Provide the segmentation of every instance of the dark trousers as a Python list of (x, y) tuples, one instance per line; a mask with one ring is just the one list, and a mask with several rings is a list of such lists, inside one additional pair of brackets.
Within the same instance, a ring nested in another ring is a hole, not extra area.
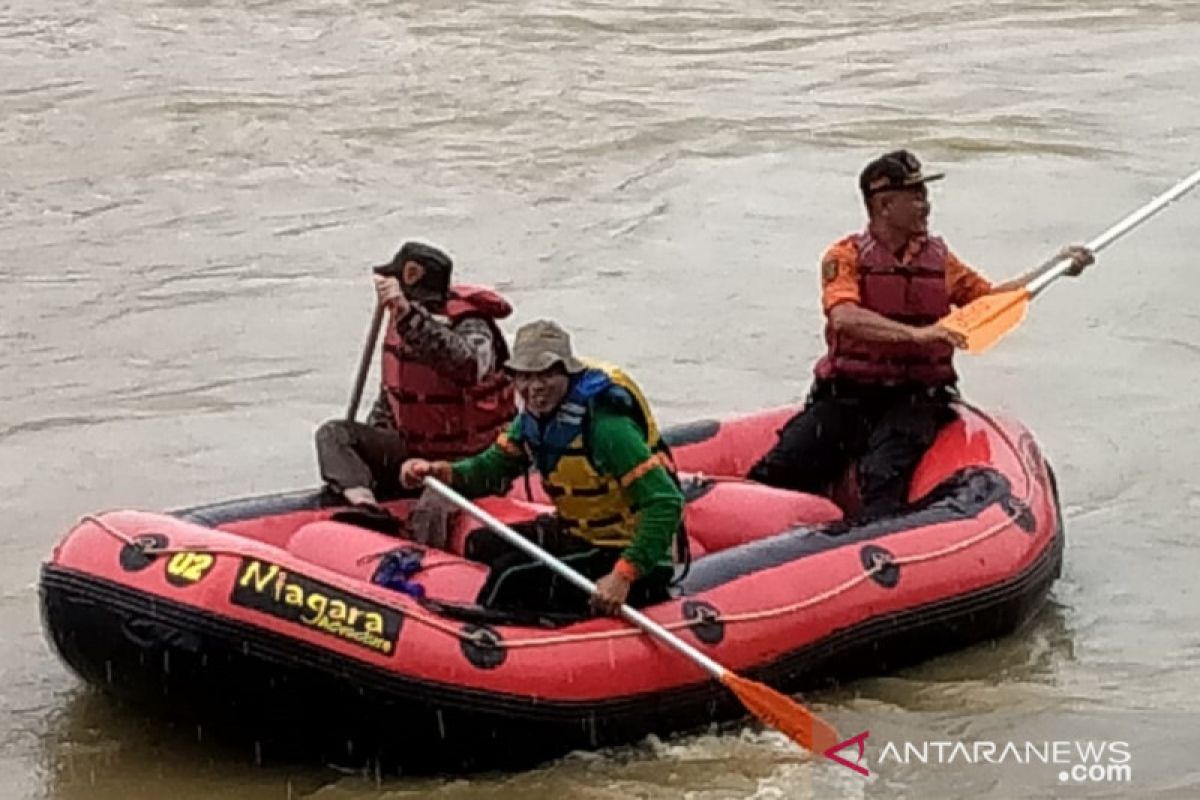
[(873, 386), (843, 381), (815, 381), (805, 408), (783, 426), (776, 444), (749, 472), (748, 478), (774, 487), (827, 495), (852, 463), (858, 464), (856, 476), (862, 503), (861, 518), (873, 518), (893, 513), (905, 507), (912, 473), (942, 427), (956, 417), (950, 403), (954, 396), (953, 387)]
[[(477, 598), (479, 605), (494, 609), (586, 615), (589, 611), (589, 595), (559, 576), (550, 568), (506, 542), (502, 537), (488, 530), (472, 533), (466, 544), (466, 558), (490, 565), (490, 573)], [(622, 553), (621, 548), (595, 546), (583, 538), (562, 530), (556, 518), (547, 516), (530, 523), (513, 526), (522, 534), (586, 577), (594, 581), (610, 573)], [(635, 608), (666, 601), (672, 571), (664, 567), (638, 579), (632, 585), (627, 603)]]
[(404, 436), (393, 430), (380, 428), (353, 421), (332, 420), (324, 423), (318, 430), (315, 437), (318, 463), (322, 479), (339, 492), (350, 488), (363, 487), (384, 493), (394, 493), (400, 490), (400, 467), (408, 455)]

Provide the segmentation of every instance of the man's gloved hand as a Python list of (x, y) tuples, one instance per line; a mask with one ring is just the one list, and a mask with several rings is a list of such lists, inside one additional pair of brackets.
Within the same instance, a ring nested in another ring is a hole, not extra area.
[(1073, 277), (1079, 275), (1089, 266), (1095, 262), (1095, 257), (1091, 250), (1081, 245), (1070, 245), (1062, 249), (1059, 254), (1059, 258), (1070, 258), (1072, 262), (1072, 267), (1065, 273)]
[(436, 461), (432, 462), (422, 459), (407, 459), (401, 467), (400, 476), (401, 484), (406, 488), (418, 488), (422, 485), (425, 478), (431, 476), (447, 484), (451, 482), (452, 472), (449, 462), (443, 461)]

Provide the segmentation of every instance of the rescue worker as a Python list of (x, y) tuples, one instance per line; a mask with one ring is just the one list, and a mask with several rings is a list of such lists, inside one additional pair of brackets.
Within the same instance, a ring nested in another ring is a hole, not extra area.
[[(749, 477), (766, 485), (827, 495), (852, 463), (857, 465), (856, 480), (861, 500), (860, 518), (873, 518), (899, 511), (906, 505), (910, 479), (921, 458), (944, 425), (956, 416), (950, 404), (956, 393), (954, 350), (966, 343), (937, 322), (949, 312), (987, 294), (1020, 287), (1037, 275), (1041, 268), (997, 287), (956, 257), (941, 238), (930, 235), (927, 184), (945, 177), (941, 174), (925, 175), (916, 156), (900, 149), (871, 161), (860, 174), (859, 185), (869, 218), (866, 230), (838, 241), (825, 252), (820, 265), (827, 351), (815, 366), (815, 377), (805, 407), (784, 425), (773, 448), (750, 469)], [(1088, 249), (1074, 245), (1061, 251), (1074, 262), (1070, 274), (1077, 275), (1094, 260)]]
[[(524, 408), (490, 448), (477, 456), (452, 462), (416, 459), (405, 462), (401, 475), (406, 486), (416, 486), (430, 474), (469, 497), (506, 493), (513, 479), (535, 467), (558, 514), (531, 535), (541, 546), (598, 584), (590, 605), (604, 613), (616, 613), (624, 602), (638, 607), (667, 599), (673, 569), (672, 547), (681, 529), (683, 498), (666, 448), (650, 408), (637, 384), (619, 368), (607, 365), (586, 365), (573, 355), (569, 334), (552, 321), (540, 320), (519, 328), (508, 366)], [(467, 544), (467, 557), (490, 564), (491, 572), (477, 599), (485, 607), (525, 611), (568, 612), (587, 611), (588, 597), (548, 568), (489, 531), (474, 533)]]
[[(378, 300), (388, 308), (389, 318), (383, 349), (381, 391), (365, 423), (334, 419), (323, 424), (316, 433), (317, 458), (322, 479), (355, 509), (334, 517), (391, 533), (399, 532), (401, 523), (378, 505), (377, 493), (398, 491), (400, 466), (407, 457), (456, 458), (486, 450), (516, 411), (514, 389), (504, 367), (509, 351), (496, 322), (512, 313), (509, 302), (489, 288), (451, 284), (453, 264), (448, 254), (425, 243), (406, 241), (390, 263), (375, 268), (374, 282)], [(434, 493), (426, 492), (417, 503), (409, 520), (413, 537), (423, 543), (443, 547), (451, 516), (451, 506)]]

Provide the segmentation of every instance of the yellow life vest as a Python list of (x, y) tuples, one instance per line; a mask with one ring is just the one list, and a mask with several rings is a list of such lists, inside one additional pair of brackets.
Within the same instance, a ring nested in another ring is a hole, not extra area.
[(588, 457), (586, 429), (591, 423), (589, 417), (594, 396), (583, 401), (569, 394), (558, 411), (559, 420), (565, 418), (577, 424), (580, 431), (570, 442), (549, 474), (542, 476), (543, 487), (552, 500), (560, 517), (569, 530), (599, 546), (624, 548), (632, 539), (638, 523), (638, 513), (629, 495), (628, 486), (654, 467), (661, 465), (674, 472), (657, 424), (641, 389), (631, 377), (620, 368), (603, 362), (583, 360), (587, 368), (605, 373), (612, 384), (596, 396), (617, 387), (626, 391), (636, 406), (630, 410), (639, 426), (646, 432), (646, 442), (652, 454), (650, 459), (622, 476), (601, 474)]

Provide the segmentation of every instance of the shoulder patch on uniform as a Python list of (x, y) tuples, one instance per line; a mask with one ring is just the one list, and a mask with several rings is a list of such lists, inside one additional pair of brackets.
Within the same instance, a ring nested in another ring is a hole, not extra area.
[(825, 284), (831, 282), (837, 277), (839, 270), (839, 262), (836, 256), (831, 255), (823, 259), (821, 266), (822, 279)]

